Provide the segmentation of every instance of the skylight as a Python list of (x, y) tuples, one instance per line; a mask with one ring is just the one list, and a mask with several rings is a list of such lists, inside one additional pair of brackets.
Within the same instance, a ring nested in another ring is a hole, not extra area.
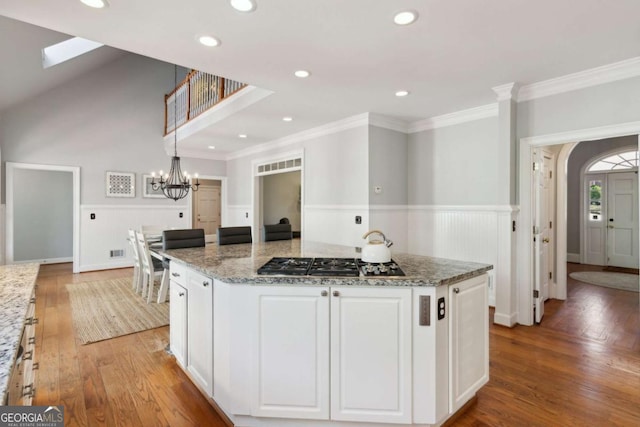
[(45, 69), (69, 60), (89, 52), (103, 46), (103, 44), (78, 37), (75, 37), (45, 48), (42, 51), (42, 57), (43, 69)]

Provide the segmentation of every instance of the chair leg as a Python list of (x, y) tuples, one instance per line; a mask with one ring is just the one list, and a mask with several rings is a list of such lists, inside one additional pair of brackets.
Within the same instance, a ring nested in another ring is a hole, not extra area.
[(139, 291), (140, 287), (141, 275), (139, 266), (134, 266), (133, 276), (132, 283), (132, 288), (136, 293)]
[(142, 297), (144, 298), (146, 294), (148, 284), (149, 280), (149, 275), (145, 273), (144, 273), (142, 277), (141, 294)]
[(155, 275), (150, 275), (148, 283), (147, 298), (147, 304), (151, 303), (151, 302), (153, 295), (155, 284)]
[(160, 287), (158, 293), (157, 303), (163, 303), (166, 301), (167, 291), (168, 293), (169, 279), (169, 270), (165, 268), (162, 275)]

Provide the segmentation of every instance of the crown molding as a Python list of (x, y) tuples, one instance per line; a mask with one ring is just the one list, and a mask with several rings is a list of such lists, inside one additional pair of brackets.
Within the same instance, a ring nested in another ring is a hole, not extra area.
[(625, 79), (640, 76), (640, 57), (636, 57), (630, 59), (590, 69), (560, 77), (538, 82), (524, 86), (518, 91), (518, 102), (526, 101), (558, 94)]
[(498, 104), (496, 103), (486, 105), (443, 115), (433, 117), (411, 123), (408, 128), (408, 133), (414, 133), (464, 123), (498, 116)]
[(514, 82), (498, 86), (491, 88), (496, 93), (498, 102), (506, 100), (513, 100), (517, 101), (517, 97), (518, 93), (519, 85)]
[(535, 146), (562, 144), (570, 142), (579, 142), (631, 135), (640, 134), (640, 121), (608, 125), (592, 128), (575, 130), (557, 133), (521, 138), (521, 144)]
[(374, 126), (387, 129), (392, 130), (403, 133), (408, 133), (409, 124), (405, 121), (399, 119), (395, 119), (390, 117), (381, 115), (374, 113), (369, 113), (369, 124)]
[(231, 153), (225, 159), (230, 160), (257, 154), (277, 148), (281, 148), (293, 144), (327, 135), (357, 127), (364, 126), (369, 124), (369, 113), (363, 113), (330, 123), (325, 125), (310, 129), (294, 134), (248, 148)]

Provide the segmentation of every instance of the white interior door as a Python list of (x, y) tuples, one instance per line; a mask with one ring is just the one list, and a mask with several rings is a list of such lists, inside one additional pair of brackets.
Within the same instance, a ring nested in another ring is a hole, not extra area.
[(584, 254), (584, 263), (592, 265), (606, 265), (606, 251), (607, 223), (606, 183), (607, 181), (606, 174), (589, 174), (585, 176), (585, 188), (584, 221), (585, 232)]
[(612, 266), (632, 268), (638, 268), (638, 183), (637, 172), (623, 172), (619, 173), (609, 173), (607, 183), (607, 207), (608, 211), (607, 226), (607, 265)]
[(194, 193), (195, 198), (194, 215), (194, 228), (201, 228), (205, 230), (206, 241), (213, 241), (218, 227), (221, 227), (221, 187), (217, 186), (201, 186), (198, 191)]
[[(533, 194), (534, 215), (533, 222), (533, 243), (534, 285), (533, 289), (534, 319), (536, 323), (540, 322), (544, 313), (544, 296), (543, 289), (548, 283), (548, 271), (547, 252), (548, 237), (545, 237), (543, 224), (546, 220), (547, 212), (544, 195), (545, 177), (543, 154), (541, 148), (533, 151)], [(547, 242), (543, 242), (546, 238)]]

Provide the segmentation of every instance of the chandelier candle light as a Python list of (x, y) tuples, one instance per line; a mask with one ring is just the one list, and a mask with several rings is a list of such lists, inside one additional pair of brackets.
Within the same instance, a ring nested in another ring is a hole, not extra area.
[(180, 158), (177, 154), (177, 65), (174, 65), (174, 72), (176, 91), (174, 95), (174, 155), (171, 160), (171, 166), (168, 174), (164, 174), (162, 169), (159, 174), (159, 181), (156, 181), (155, 171), (151, 173), (152, 179), (150, 184), (154, 191), (161, 189), (165, 197), (172, 199), (176, 201), (187, 196), (190, 190), (197, 191), (200, 184), (198, 180), (198, 174), (195, 174), (195, 183), (191, 184), (191, 176), (187, 174), (187, 171), (182, 172), (180, 164)]

